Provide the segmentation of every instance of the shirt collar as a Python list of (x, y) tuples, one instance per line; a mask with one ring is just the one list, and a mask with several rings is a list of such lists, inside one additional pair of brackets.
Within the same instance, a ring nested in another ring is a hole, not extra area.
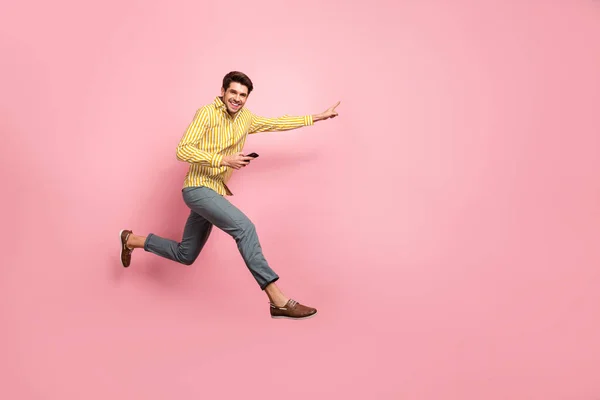
[[(228, 111), (226, 106), (222, 99), (222, 97), (218, 96), (217, 96), (214, 101), (213, 103), (216, 109), (221, 111), (226, 114), (227, 117), (232, 118)], [(242, 111), (240, 110), (233, 119), (235, 121)]]
[(220, 96), (217, 96), (214, 101), (214, 104), (216, 108), (221, 110), (227, 112), (225, 104)]

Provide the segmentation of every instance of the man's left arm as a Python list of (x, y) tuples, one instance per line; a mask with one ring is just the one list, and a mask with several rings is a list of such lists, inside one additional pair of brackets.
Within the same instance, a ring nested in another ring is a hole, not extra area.
[(285, 131), (300, 128), (306, 126), (312, 126), (315, 122), (325, 120), (331, 118), (335, 118), (339, 114), (334, 110), (340, 103), (339, 101), (337, 104), (331, 107), (324, 112), (319, 114), (300, 116), (284, 116), (276, 118), (270, 118), (258, 116), (253, 116), (249, 134), (262, 132)]

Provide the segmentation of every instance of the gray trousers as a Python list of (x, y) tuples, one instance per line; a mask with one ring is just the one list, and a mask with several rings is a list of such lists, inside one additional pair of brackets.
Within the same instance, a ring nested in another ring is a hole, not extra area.
[(224, 197), (207, 187), (189, 187), (182, 190), (184, 202), (191, 210), (185, 226), (181, 243), (149, 233), (143, 248), (147, 251), (182, 264), (190, 265), (196, 260), (207, 240), (214, 225), (234, 238), (240, 253), (250, 271), (262, 290), (271, 283), (276, 281), (280, 278), (269, 266), (263, 254), (254, 224), (237, 208)]

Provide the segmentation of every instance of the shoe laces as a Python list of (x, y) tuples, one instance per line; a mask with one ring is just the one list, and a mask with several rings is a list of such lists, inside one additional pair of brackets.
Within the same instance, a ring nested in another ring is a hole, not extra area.
[(286, 307), (292, 308), (294, 307), (299, 303), (291, 298), (283, 307), (279, 307), (273, 304), (274, 303), (269, 303), (272, 308), (280, 309), (284, 310), (288, 308)]

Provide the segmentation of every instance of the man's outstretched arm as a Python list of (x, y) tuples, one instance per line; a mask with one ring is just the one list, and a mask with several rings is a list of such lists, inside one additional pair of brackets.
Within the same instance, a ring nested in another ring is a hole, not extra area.
[(339, 114), (334, 109), (341, 103), (339, 102), (322, 113), (303, 116), (286, 116), (275, 118), (269, 118), (258, 116), (253, 116), (252, 123), (249, 132), (251, 134), (261, 132), (283, 131), (295, 129), (306, 126), (311, 126), (315, 122), (335, 117)]

